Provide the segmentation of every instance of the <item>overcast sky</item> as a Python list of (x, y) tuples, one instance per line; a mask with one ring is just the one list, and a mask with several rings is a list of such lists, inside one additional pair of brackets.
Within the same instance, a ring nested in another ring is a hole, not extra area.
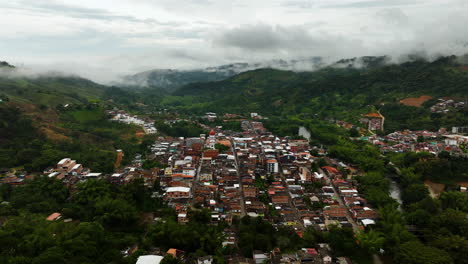
[(157, 68), (195, 68), (234, 62), (255, 62), (264, 60), (298, 58), (321, 56), (330, 59), (368, 55), (390, 55), (396, 58), (402, 54), (416, 52), (431, 55), (461, 54), (468, 52), (468, 0), (98, 0), (6, 0), (0, 3), (0, 60), (6, 60), (14, 64), (35, 68), (50, 69), (73, 72), (100, 82), (112, 80), (117, 75)]

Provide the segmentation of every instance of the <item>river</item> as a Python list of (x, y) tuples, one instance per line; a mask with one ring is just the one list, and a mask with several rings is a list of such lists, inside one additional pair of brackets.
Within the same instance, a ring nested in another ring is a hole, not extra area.
[(401, 191), (400, 187), (396, 181), (390, 177), (387, 177), (387, 178), (390, 182), (390, 189), (389, 193), (392, 198), (396, 200), (399, 204), (399, 205), (398, 209), (401, 211), (402, 200), (401, 197)]
[[(386, 177), (389, 179), (390, 183), (390, 188), (389, 195), (399, 203), (399, 210), (401, 210), (402, 201), (401, 196), (401, 190), (399, 184), (393, 179), (392, 178), (390, 174)], [(303, 126), (299, 127), (298, 135), (310, 140), (311, 134), (309, 130)]]
[(310, 140), (311, 134), (310, 135), (310, 131), (307, 130), (304, 126), (300, 126), (299, 128), (298, 135), (303, 137), (308, 140)]

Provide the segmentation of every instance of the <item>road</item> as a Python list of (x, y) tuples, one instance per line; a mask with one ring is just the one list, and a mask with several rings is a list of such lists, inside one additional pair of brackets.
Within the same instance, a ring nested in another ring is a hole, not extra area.
[(245, 204), (244, 197), (244, 193), (241, 175), (240, 170), (240, 166), (238, 158), (236, 149), (235, 148), (235, 144), (233, 139), (232, 138), (230, 139), (232, 151), (235, 158), (236, 173), (237, 173), (239, 185), (240, 202), (241, 210), (241, 217), (247, 216), (246, 215)]
[[(330, 180), (331, 185), (333, 188), (335, 196), (337, 199), (339, 203), (340, 207), (345, 208), (347, 209), (347, 213), (346, 217), (348, 221), (348, 222), (352, 224), (353, 230), (355, 234), (360, 231), (360, 229), (358, 225), (352, 216), (348, 208), (339, 194), (335, 185), (334, 185), (332, 180)], [(382, 260), (380, 258), (377, 254), (373, 254), (372, 256), (373, 262), (375, 264), (383, 264)]]
[[(294, 210), (295, 218), (296, 216), (296, 221), (300, 226), (301, 231), (305, 230), (305, 226), (301, 217), (301, 215), (298, 209), (297, 208), (293, 203), (292, 199), (289, 199), (289, 206)], [(280, 163), (279, 165), (279, 171), (283, 185), (286, 186), (287, 186), (284, 174), (283, 173), (283, 169)], [(292, 198), (291, 193), (288, 189), (288, 193)]]
[(345, 208), (347, 209), (346, 212), (347, 212), (346, 217), (349, 223), (351, 223), (353, 227), (353, 231), (356, 233), (360, 230), (359, 226), (351, 215), (351, 214), (348, 208), (344, 202), (342, 198), (339, 194), (336, 187), (333, 183), (333, 181), (331, 181), (331, 184), (333, 188), (335, 196), (337, 199), (341, 208)]

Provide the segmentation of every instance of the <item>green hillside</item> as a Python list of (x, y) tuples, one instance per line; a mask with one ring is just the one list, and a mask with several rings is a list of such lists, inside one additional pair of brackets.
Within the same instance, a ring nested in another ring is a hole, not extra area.
[(431, 101), (420, 108), (401, 105), (399, 101), (408, 97), (427, 95), (437, 98), (444, 97), (466, 98), (468, 94), (468, 73), (455, 56), (441, 58), (433, 62), (419, 60), (405, 63), (359, 69), (351, 67), (337, 68), (330, 67), (314, 72), (299, 73), (269, 69), (256, 70), (240, 74), (227, 80), (216, 82), (190, 84), (176, 91), (173, 96), (165, 98), (162, 102), (163, 106), (186, 112), (199, 113), (204, 111), (244, 113), (249, 111), (278, 116), (298, 115), (347, 120), (356, 123), (361, 114), (371, 111), (380, 110), (382, 114), (388, 117), (386, 121), (389, 129), (416, 128), (436, 129), (440, 126), (460, 125), (468, 122), (466, 108), (443, 116), (431, 114), (429, 110)]
[(104, 93), (105, 88), (106, 87), (85, 79), (77, 77), (48, 77), (28, 78), (22, 77), (18, 78), (8, 77), (0, 77), (0, 96), (4, 96), (9, 97), (10, 101), (22, 103), (31, 103), (40, 105), (55, 106), (60, 104), (81, 103), (85, 103), (99, 100)]
[[(103, 110), (116, 105), (108, 101), (115, 88), (103, 86), (82, 78), (76, 77), (51, 76), (34, 78), (16, 77), (12, 74), (4, 75), (0, 79), (0, 168), (10, 168), (17, 167), (32, 172), (38, 172), (65, 157), (73, 158), (95, 171), (112, 172), (116, 155), (114, 150), (123, 149), (127, 153), (124, 162), (132, 157), (132, 153), (138, 151), (139, 145), (135, 133), (139, 128), (109, 121)], [(11, 73), (15, 67), (2, 65)]]

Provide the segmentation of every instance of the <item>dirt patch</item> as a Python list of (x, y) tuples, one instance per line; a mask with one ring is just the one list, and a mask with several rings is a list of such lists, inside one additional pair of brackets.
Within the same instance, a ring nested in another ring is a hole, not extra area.
[(62, 141), (69, 140), (69, 137), (68, 137), (53, 130), (49, 128), (45, 127), (42, 127), (39, 129), (41, 133), (42, 133), (49, 139), (55, 141)]
[(430, 195), (432, 198), (436, 198), (440, 196), (440, 195), (445, 189), (445, 184), (435, 183), (431, 181), (427, 180), (423, 182), (428, 188)]
[(118, 151), (117, 154), (116, 161), (114, 165), (115, 170), (116, 169), (120, 167), (123, 157), (123, 155), (124, 155), (122, 151)]
[(401, 104), (409, 106), (421, 107), (423, 103), (433, 98), (431, 96), (423, 95), (424, 96), (408, 98), (401, 100), (400, 101)]
[(145, 136), (145, 132), (140, 130), (135, 132), (135, 136), (138, 138), (143, 138)]
[(154, 213), (141, 213), (140, 216), (140, 223), (143, 224), (150, 224), (154, 221), (154, 217), (155, 217)]

